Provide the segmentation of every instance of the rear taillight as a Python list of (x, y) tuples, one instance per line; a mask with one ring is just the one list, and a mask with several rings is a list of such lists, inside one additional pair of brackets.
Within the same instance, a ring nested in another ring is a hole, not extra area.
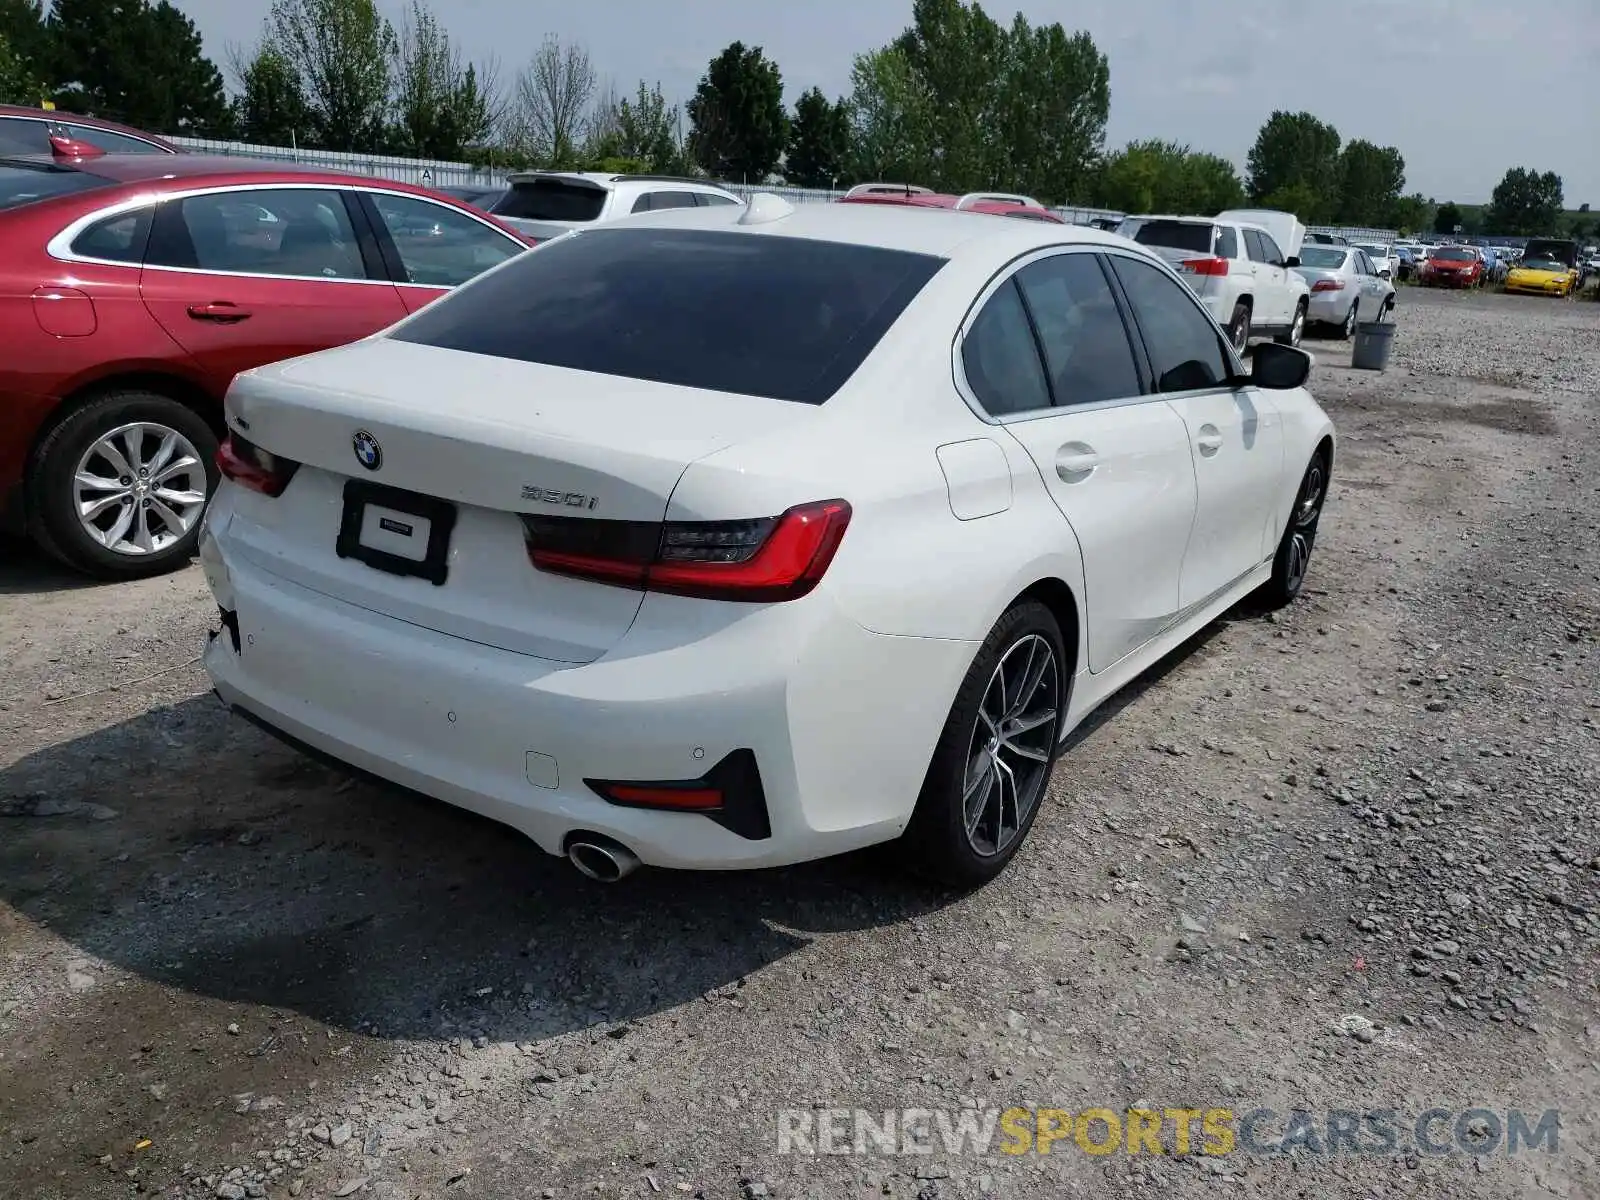
[(1224, 258), (1212, 257), (1185, 260), (1181, 265), (1181, 269), (1187, 273), (1203, 276), (1224, 276), (1228, 274), (1230, 269), (1230, 261)]
[(750, 602), (772, 602), (796, 599), (811, 592), (824, 575), (848, 527), (852, 509), (847, 502), (838, 499), (796, 506), (776, 517), (729, 521), (649, 523), (527, 514), (522, 516), (529, 559), (540, 570), (633, 589), (700, 598)]
[(249, 489), (271, 497), (281, 496), (301, 464), (270, 453), (231, 431), (218, 450), (217, 463), (220, 471), (227, 478)]
[(1345, 286), (1344, 281), (1336, 279), (1322, 279), (1316, 281), (1311, 288), (1311, 292), (1327, 292), (1343, 290)]

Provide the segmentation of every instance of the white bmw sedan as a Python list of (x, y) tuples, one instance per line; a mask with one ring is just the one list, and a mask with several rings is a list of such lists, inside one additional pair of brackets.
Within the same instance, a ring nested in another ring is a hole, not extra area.
[(791, 863), (900, 838), (907, 863), (953, 885), (979, 885), (1003, 869), (1037, 819), (1062, 740), (1100, 703), (1240, 599), (1287, 604), (1304, 581), (1333, 462), (1334, 430), (1304, 386), (1312, 360), (1299, 349), (1260, 345), (1248, 370), (1189, 288), (1157, 256), (1112, 233), (966, 213), (786, 202), (762, 195), (745, 207), (669, 211), (563, 236), (505, 263), (373, 338), (240, 374), (227, 397), (223, 484), (207, 516), (200, 555), (222, 616), (204, 661), (223, 701), (290, 743), (509, 824), (594, 877), (615, 880), (635, 867), (739, 868)]

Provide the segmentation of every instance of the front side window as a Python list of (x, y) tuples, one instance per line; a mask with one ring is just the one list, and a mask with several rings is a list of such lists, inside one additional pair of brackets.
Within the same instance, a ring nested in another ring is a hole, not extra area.
[(1268, 253), (1262, 236), (1258, 231), (1247, 229), (1241, 231), (1244, 238), (1248, 257), (1252, 261), (1264, 263), (1268, 261)]
[(962, 345), (962, 361), (967, 383), (984, 409), (992, 416), (1000, 417), (1051, 408), (1050, 388), (1015, 276), (993, 293), (972, 325)]
[(581, 371), (714, 391), (815, 404), (823, 403), (845, 383), (946, 259), (932, 255), (777, 235), (665, 228), (632, 228), (623, 223), (559, 237), (427, 307), (390, 334), (397, 340)]
[(523, 246), (472, 217), (442, 205), (413, 197), (371, 192), (371, 198), (393, 242), (405, 274), (405, 282), (438, 287), (454, 287), (524, 250)]
[(1038, 334), (1048, 372), (1054, 404), (1061, 407), (1139, 396), (1141, 392), (1140, 379), (1122, 318), (1106, 277), (1095, 255), (1071, 252), (1031, 262), (1017, 273), (1017, 281)]
[(51, 152), (50, 139), (50, 129), (47, 123), (41, 120), (17, 117), (0, 117), (0, 155), (20, 155), (47, 154)]
[(1223, 386), (1233, 373), (1221, 337), (1188, 288), (1152, 265), (1116, 255), (1111, 261), (1128, 297), (1140, 329), (1159, 392), (1176, 392)]
[(1271, 236), (1263, 232), (1259, 235), (1265, 255), (1264, 261), (1273, 265), (1284, 265), (1286, 260), (1280, 248)]
[(193, 196), (161, 206), (147, 259), (149, 263), (173, 267), (244, 274), (259, 274), (328, 279), (367, 279), (357, 239), (341, 194), (335, 190), (263, 188)]

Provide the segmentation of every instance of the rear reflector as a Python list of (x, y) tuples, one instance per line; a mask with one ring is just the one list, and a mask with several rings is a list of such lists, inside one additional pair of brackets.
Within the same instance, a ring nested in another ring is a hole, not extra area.
[(1202, 276), (1224, 276), (1228, 274), (1230, 269), (1229, 260), (1222, 258), (1213, 257), (1184, 260), (1181, 264), (1181, 268), (1184, 272)]
[(271, 497), (281, 496), (301, 464), (267, 452), (236, 433), (230, 432), (219, 448), (216, 461), (219, 469), (225, 477), (249, 489)]
[(537, 569), (622, 587), (700, 598), (750, 602), (775, 602), (800, 598), (813, 590), (826, 571), (848, 527), (852, 509), (846, 501), (836, 499), (797, 506), (776, 517), (729, 521), (652, 523), (522, 514), (528, 556)]
[(595, 790), (612, 803), (624, 806), (671, 809), (690, 811), (707, 811), (720, 810), (723, 806), (722, 791), (698, 786), (632, 785), (621, 783), (601, 783), (595, 785)]
[(1344, 281), (1333, 279), (1322, 279), (1315, 282), (1311, 288), (1311, 292), (1325, 292), (1343, 290), (1345, 286)]
[(662, 781), (585, 779), (583, 783), (604, 800), (617, 807), (697, 814), (747, 840), (762, 840), (771, 837), (772, 829), (762, 782), (754, 752), (749, 747), (732, 750), (699, 779)]

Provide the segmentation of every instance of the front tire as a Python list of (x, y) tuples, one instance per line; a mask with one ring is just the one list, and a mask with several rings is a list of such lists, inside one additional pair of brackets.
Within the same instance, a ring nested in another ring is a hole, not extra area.
[(1008, 610), (983, 642), (957, 694), (935, 750), (912, 817), (903, 838), (908, 868), (937, 882), (964, 889), (983, 885), (999, 875), (1023, 843), (1042, 805), (1057, 754), (1071, 680), (1071, 668), (1058, 623), (1046, 605), (1025, 599)]
[(1326, 451), (1318, 449), (1306, 470), (1273, 562), (1272, 576), (1257, 592), (1258, 601), (1270, 611), (1284, 607), (1296, 599), (1303, 587), (1315, 542), (1329, 479), (1330, 462)]
[(110, 392), (71, 412), (46, 435), (35, 456), (27, 483), (28, 506), (35, 539), (43, 549), (85, 574), (104, 579), (124, 579), (163, 574), (184, 565), (194, 553), (204, 510), (218, 483), (217, 438), (203, 417), (169, 397), (142, 389)]

